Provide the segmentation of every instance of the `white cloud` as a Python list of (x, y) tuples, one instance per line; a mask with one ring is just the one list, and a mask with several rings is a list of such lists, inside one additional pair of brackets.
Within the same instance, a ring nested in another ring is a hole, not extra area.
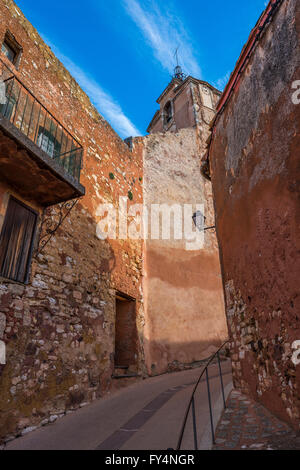
[(220, 78), (213, 84), (216, 89), (223, 91), (229, 80), (231, 73), (228, 71), (225, 76)]
[(141, 31), (144, 37), (152, 49), (155, 57), (160, 62), (162, 66), (172, 74), (176, 63), (174, 56), (175, 50), (179, 45), (179, 55), (180, 61), (185, 73), (195, 76), (197, 78), (201, 78), (201, 71), (193, 52), (190, 39), (182, 23), (173, 11), (172, 14), (159, 8), (154, 0), (150, 0), (149, 4), (145, 9), (138, 0), (122, 0), (126, 11)]
[(87, 94), (99, 112), (112, 126), (120, 135), (123, 139), (130, 136), (138, 136), (142, 134), (124, 113), (120, 105), (114, 100), (112, 96), (103, 89), (94, 79), (89, 77), (83, 70), (74, 63), (44, 37), (44, 39), (51, 47), (55, 55), (65, 66), (78, 83)]

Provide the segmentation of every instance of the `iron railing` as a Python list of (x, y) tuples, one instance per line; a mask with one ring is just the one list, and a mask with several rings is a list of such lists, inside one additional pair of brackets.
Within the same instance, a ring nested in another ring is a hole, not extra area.
[(194, 446), (195, 450), (198, 450), (198, 432), (196, 415), (195, 396), (203, 376), (206, 375), (206, 380), (208, 396), (208, 404), (209, 408), (211, 429), (212, 437), (212, 443), (215, 444), (215, 434), (213, 416), (212, 404), (209, 377), (208, 368), (215, 359), (217, 359), (221, 386), (224, 409), (226, 408), (226, 403), (222, 370), (221, 362), (220, 357), (220, 353), (229, 342), (230, 341), (226, 341), (218, 350), (208, 361), (206, 365), (202, 371), (198, 380), (193, 390), (193, 392), (187, 407), (180, 433), (178, 442), (176, 450), (178, 451), (181, 450), (183, 439), (185, 433), (190, 412), (192, 412), (193, 432), (194, 442)]
[(40, 102), (22, 82), (17, 78), (6, 64), (0, 58), (0, 114), (7, 119), (26, 136), (54, 160), (79, 182), (82, 165), (83, 148), (77, 141), (54, 117)]

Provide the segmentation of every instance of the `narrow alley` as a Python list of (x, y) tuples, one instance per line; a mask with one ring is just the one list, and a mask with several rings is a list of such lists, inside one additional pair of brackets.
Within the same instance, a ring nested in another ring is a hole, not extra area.
[[(131, 451), (186, 452), (197, 450), (300, 450), (300, 258), (299, 254), (300, 56), (300, 0), (190, 2), (167, 0), (72, 1), (45, 3), (32, 0), (0, 0), (0, 451), (61, 450)], [(188, 34), (189, 23), (195, 34)]]

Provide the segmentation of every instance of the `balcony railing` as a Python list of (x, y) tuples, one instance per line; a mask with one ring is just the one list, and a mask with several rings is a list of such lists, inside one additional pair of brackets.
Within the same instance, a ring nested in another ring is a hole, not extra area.
[(72, 136), (34, 96), (22, 82), (21, 83), (0, 58), (0, 115), (4, 116), (9, 121), (62, 167), (64, 168), (66, 172), (79, 182), (82, 165), (83, 148)]

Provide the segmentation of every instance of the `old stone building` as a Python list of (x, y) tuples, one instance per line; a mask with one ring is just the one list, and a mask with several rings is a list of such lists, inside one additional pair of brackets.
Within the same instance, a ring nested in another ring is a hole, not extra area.
[(252, 32), (219, 103), (208, 155), (210, 162), (216, 213), (217, 231), (226, 299), (226, 310), (231, 339), (231, 347), (235, 385), (257, 399), (279, 417), (289, 422), (299, 431), (300, 417), (300, 371), (296, 351), (300, 339), (299, 300), (299, 198), (300, 104), (296, 94), (300, 73), (300, 5), (298, 0), (276, 1), (272, 0)]
[[(207, 225), (214, 226), (211, 187), (199, 171), (200, 153), (209, 134), (208, 124), (214, 115), (219, 93), (210, 85), (192, 78), (175, 77), (160, 99), (162, 108), (150, 126), (150, 136), (124, 142), (95, 109), (86, 95), (12, 0), (0, 0), (0, 7), (0, 269), (0, 342), (6, 345), (6, 361), (0, 368), (0, 440), (10, 438), (46, 423), (102, 396), (114, 387), (136, 378), (188, 366), (207, 355), (227, 337), (218, 256), (214, 230), (207, 231), (203, 250), (185, 251), (181, 241), (176, 242), (123, 237), (104, 238), (101, 223), (105, 215), (101, 209), (105, 203), (119, 215), (120, 196), (129, 211), (136, 204), (173, 203), (204, 204)], [(120, 228), (120, 215), (110, 224)]]

